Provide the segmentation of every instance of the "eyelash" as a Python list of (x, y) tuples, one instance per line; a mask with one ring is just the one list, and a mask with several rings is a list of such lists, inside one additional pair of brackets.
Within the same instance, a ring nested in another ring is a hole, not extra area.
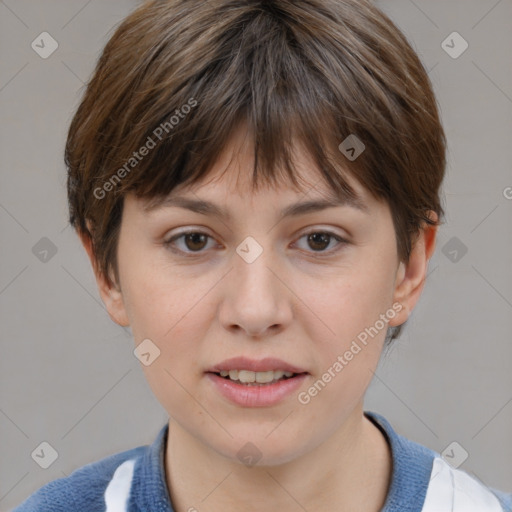
[[(202, 231), (191, 230), (180, 233), (163, 242), (164, 246), (173, 252), (184, 256), (193, 258), (194, 257), (200, 256), (206, 251), (204, 250), (188, 252), (177, 249), (173, 245), (174, 242), (179, 239), (192, 234), (204, 235), (210, 239), (214, 238)], [(299, 238), (299, 240), (305, 237), (315, 234), (323, 234), (335, 239), (338, 243), (338, 247), (333, 250), (311, 251), (315, 256), (324, 257), (330, 256), (336, 253), (349, 243), (348, 241), (333, 232), (326, 230), (313, 230), (302, 234)]]

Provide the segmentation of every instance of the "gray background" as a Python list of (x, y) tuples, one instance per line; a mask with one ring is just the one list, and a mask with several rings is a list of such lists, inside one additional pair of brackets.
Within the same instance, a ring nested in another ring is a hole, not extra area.
[[(45, 483), (68, 474), (87, 463), (152, 441), (168, 417), (146, 384), (129, 332), (111, 322), (99, 297), (89, 262), (67, 220), (63, 149), (68, 126), (98, 55), (117, 23), (139, 3), (134, 0), (97, 1), (71, 0), (0, 0), (1, 75), (0, 80), (1, 147), (0, 222), (1, 393), (0, 398), (0, 510), (9, 510)], [(435, 88), (449, 142), (447, 178), (444, 187), (447, 223), (441, 228), (425, 291), (404, 333), (380, 364), (367, 395), (365, 409), (383, 413), (398, 432), (441, 453), (454, 440), (470, 454), (461, 467), (486, 484), (512, 493), (512, 231), (511, 227), (512, 199), (512, 146), (512, 0), (386, 0), (378, 3), (406, 34), (428, 69)], [(49, 442), (60, 455), (48, 469), (41, 469), (30, 456), (43, 440)], [(42, 31), (48, 31), (60, 46), (48, 59), (42, 59), (30, 46)], [(469, 48), (455, 60), (440, 45), (455, 30), (469, 43)], [(44, 236), (51, 240), (58, 252), (44, 257), (33, 248)]]

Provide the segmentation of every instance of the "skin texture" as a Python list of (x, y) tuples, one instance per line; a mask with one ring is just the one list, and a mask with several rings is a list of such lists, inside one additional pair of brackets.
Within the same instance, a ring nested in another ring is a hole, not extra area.
[[(94, 268), (100, 294), (113, 321), (131, 327), (136, 345), (148, 337), (160, 349), (160, 355), (151, 365), (142, 367), (151, 388), (171, 419), (166, 455), (166, 478), (176, 512), (234, 510), (378, 511), (384, 503), (392, 471), (389, 448), (381, 432), (363, 416), (363, 398), (378, 363), (387, 329), (383, 328), (307, 405), (301, 404), (295, 392), (275, 406), (250, 408), (234, 405), (219, 394), (205, 374), (206, 368), (240, 354), (253, 359), (275, 356), (310, 372), (299, 391), (307, 390), (346, 351), (359, 333), (371, 326), (397, 302), (402, 308), (387, 325), (401, 325), (415, 306), (423, 288), (428, 262), (434, 249), (437, 228), (428, 226), (420, 232), (408, 263), (399, 262), (391, 213), (386, 202), (376, 200), (352, 178), (351, 182), (368, 209), (364, 212), (347, 205), (279, 220), (279, 211), (291, 203), (325, 197), (329, 192), (309, 156), (296, 147), (296, 167), (301, 177), (301, 191), (285, 184), (250, 192), (248, 177), (253, 164), (250, 139), (235, 134), (206, 179), (192, 188), (174, 190), (172, 195), (210, 200), (232, 212), (230, 221), (172, 206), (145, 213), (143, 202), (133, 196), (126, 196), (118, 246), (119, 284), (110, 288), (96, 266), (89, 239), (81, 237)], [(236, 253), (236, 247), (250, 235), (264, 248), (262, 254), (250, 265)], [(255, 467), (244, 466), (236, 454), (249, 441), (262, 453)], [(175, 240), (174, 247), (192, 255), (174, 253), (164, 242), (185, 229), (211, 236), (186, 243), (185, 237)], [(328, 231), (348, 241), (341, 246), (333, 236), (325, 241), (308, 241), (306, 233)]]

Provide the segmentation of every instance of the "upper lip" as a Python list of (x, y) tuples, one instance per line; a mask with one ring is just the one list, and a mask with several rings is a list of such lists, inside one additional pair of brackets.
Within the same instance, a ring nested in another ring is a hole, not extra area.
[(280, 370), (295, 373), (307, 373), (307, 371), (299, 367), (295, 366), (280, 359), (270, 357), (258, 360), (252, 359), (245, 357), (235, 357), (223, 361), (213, 366), (206, 371), (208, 372), (217, 373), (221, 371), (238, 370), (247, 370), (257, 372), (262, 372), (274, 370)]

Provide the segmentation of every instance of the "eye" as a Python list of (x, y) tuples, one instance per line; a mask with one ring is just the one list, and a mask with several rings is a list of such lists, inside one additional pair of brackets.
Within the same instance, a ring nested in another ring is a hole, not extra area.
[[(169, 248), (173, 252), (189, 254), (200, 253), (205, 246), (208, 239), (212, 238), (206, 233), (198, 231), (186, 231), (188, 232), (183, 232), (172, 237), (168, 240), (163, 242), (164, 246)], [(176, 248), (176, 241), (181, 239), (185, 248)]]
[[(196, 254), (201, 254), (207, 246), (208, 239), (212, 239), (212, 237), (206, 233), (199, 231), (187, 231), (178, 234), (163, 242), (164, 246), (169, 248), (173, 252), (192, 256)], [(330, 254), (338, 251), (343, 246), (349, 243), (337, 234), (327, 231), (311, 231), (302, 235), (299, 240), (306, 238), (307, 243), (314, 253), (325, 253)], [(327, 250), (333, 239), (337, 242), (338, 248)], [(183, 244), (177, 244), (178, 240)], [(176, 246), (181, 245), (181, 247)]]
[[(306, 238), (306, 243), (314, 250), (311, 252), (322, 253), (328, 253), (328, 254), (336, 252), (342, 248), (338, 246), (343, 246), (348, 242), (338, 235), (334, 233), (327, 231), (311, 231), (304, 234), (298, 239), (301, 240)], [(333, 239), (337, 242), (337, 248), (329, 250), (325, 250), (331, 243)]]

